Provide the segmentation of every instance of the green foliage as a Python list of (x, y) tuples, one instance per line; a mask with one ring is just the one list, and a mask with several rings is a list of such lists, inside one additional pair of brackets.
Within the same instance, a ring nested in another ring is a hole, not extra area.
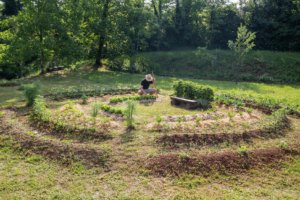
[(83, 104), (86, 104), (88, 99), (90, 98), (84, 94), (86, 93), (83, 93), (81, 97), (81, 99), (83, 102)]
[(134, 115), (137, 111), (137, 107), (136, 109), (137, 104), (136, 102), (132, 100), (129, 100), (125, 102), (126, 106), (126, 108), (124, 110), (124, 116), (126, 119), (128, 129), (129, 128), (134, 128), (133, 121), (134, 123), (133, 113)]
[(250, 114), (252, 113), (253, 109), (254, 108), (249, 108), (245, 110), (247, 111), (246, 112)]
[(136, 96), (130, 96), (116, 97), (112, 97), (108, 100), (112, 103), (116, 103), (129, 100), (135, 100), (133, 101), (140, 100), (155, 99), (156, 99), (156, 96), (152, 95), (138, 95)]
[(256, 38), (255, 33), (248, 32), (246, 26), (241, 25), (238, 29), (238, 30), (236, 42), (229, 40), (228, 45), (228, 46), (231, 50), (235, 51), (237, 58), (237, 63), (235, 68), (236, 74), (236, 83), (238, 82), (239, 68), (240, 70), (243, 66), (246, 54), (255, 46), (253, 41), (251, 44), (251, 42)]
[(279, 145), (279, 147), (284, 148), (282, 149), (286, 149), (288, 146), (285, 141), (281, 141)]
[(91, 113), (90, 113), (93, 118), (97, 118), (99, 113), (100, 108), (100, 104), (97, 102), (96, 102), (92, 104), (91, 107)]
[(39, 89), (40, 89), (42, 85), (41, 84), (38, 80), (37, 82), (30, 84), (28, 84), (24, 85), (25, 90), (24, 91), (24, 95), (26, 99), (26, 105), (28, 106), (32, 106), (36, 97), (37, 97), (39, 93)]
[(164, 119), (165, 118), (158, 116), (155, 121), (156, 122), (159, 124), (164, 120)]
[(14, 79), (12, 80), (1, 79), (0, 82), (0, 86), (13, 86), (18, 85), (18, 81)]
[(201, 118), (196, 118), (196, 121), (199, 122), (203, 119)]
[(236, 114), (228, 112), (228, 116), (231, 120), (235, 115)]
[(244, 155), (247, 154), (246, 146), (242, 146), (242, 147), (237, 149), (237, 153), (240, 155)]
[(201, 99), (206, 100), (209, 102), (213, 101), (214, 95), (213, 89), (209, 86), (207, 86), (197, 85), (189, 81), (184, 81), (180, 80), (180, 81), (174, 84), (173, 87), (174, 91), (175, 91), (174, 95), (178, 97), (181, 97), (194, 100), (195, 99)]
[(181, 123), (182, 121), (182, 117), (177, 117), (178, 122)]

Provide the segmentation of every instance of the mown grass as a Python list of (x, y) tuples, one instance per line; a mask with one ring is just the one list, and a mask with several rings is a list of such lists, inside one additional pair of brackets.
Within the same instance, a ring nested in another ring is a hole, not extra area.
[[(155, 143), (155, 138), (164, 134), (146, 131), (144, 127), (147, 123), (151, 123), (156, 116), (171, 115), (182, 115), (198, 113), (202, 111), (190, 111), (177, 107), (171, 107), (168, 95), (172, 94), (171, 86), (178, 78), (157, 77), (157, 86), (161, 88), (161, 93), (164, 97), (162, 103), (158, 103), (146, 105), (138, 105), (139, 112), (136, 116), (136, 130), (128, 131), (114, 134), (114, 138), (106, 143), (112, 146), (113, 152), (107, 164), (108, 168), (97, 167), (88, 168), (81, 163), (74, 163), (69, 166), (62, 166), (59, 161), (51, 161), (46, 158), (15, 149), (15, 145), (11, 144), (9, 137), (3, 136), (10, 133), (0, 133), (0, 198), (5, 199), (183, 199), (297, 199), (300, 194), (300, 157), (292, 158), (278, 169), (267, 167), (260, 169), (252, 169), (246, 173), (240, 174), (221, 174), (213, 172), (207, 177), (185, 174), (175, 177), (157, 177), (152, 175), (144, 167), (143, 160), (154, 155), (162, 154), (187, 152), (188, 154), (217, 152), (230, 150), (234, 151), (241, 146), (246, 146), (247, 150), (277, 146), (283, 140), (288, 143), (299, 141), (300, 124), (299, 119), (291, 118), (293, 125), (293, 130), (288, 131), (285, 136), (255, 139), (250, 143), (208, 145), (204, 147), (183, 145), (176, 149), (170, 149)], [(74, 73), (65, 72), (60, 74), (58, 80), (55, 75), (38, 76), (28, 78), (24, 81), (31, 82), (39, 79), (44, 86), (41, 93), (46, 94), (51, 87), (66, 87), (80, 84), (87, 85), (124, 85), (133, 84), (138, 88), (144, 75), (104, 71), (93, 72), (86, 67)], [(300, 95), (299, 86), (273, 85), (250, 83), (236, 83), (221, 81), (191, 80), (196, 83), (213, 86), (216, 91), (236, 92), (255, 96), (262, 95), (285, 99), (291, 102), (296, 102)], [(15, 88), (0, 88), (0, 105), (5, 106), (15, 104), (21, 106), (25, 105), (22, 93)], [(51, 106), (62, 106), (66, 101), (61, 102), (51, 102)]]

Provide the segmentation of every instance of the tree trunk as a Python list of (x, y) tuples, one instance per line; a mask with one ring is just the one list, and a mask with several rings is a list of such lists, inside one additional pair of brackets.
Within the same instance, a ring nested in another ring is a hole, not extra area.
[(98, 51), (96, 57), (96, 61), (95, 66), (96, 70), (100, 65), (101, 67), (101, 60), (103, 56), (103, 49), (105, 42), (105, 33), (106, 25), (106, 20), (108, 13), (109, 6), (108, 8), (109, 2), (111, 0), (106, 0), (106, 4), (105, 2), (102, 18), (102, 22), (101, 29), (100, 35), (101, 34), (100, 38)]
[(42, 49), (41, 54), (41, 74), (44, 74), (45, 73), (44, 68), (44, 53)]

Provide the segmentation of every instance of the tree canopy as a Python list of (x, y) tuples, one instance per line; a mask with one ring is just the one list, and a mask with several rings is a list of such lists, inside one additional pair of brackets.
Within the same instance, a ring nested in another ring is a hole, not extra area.
[(288, 0), (242, 0), (238, 4), (231, 4), (226, 0), (50, 0), (46, 1), (42, 0), (2, 0), (3, 6), (1, 20), (1, 42), (0, 54), (2, 58), (0, 62), (0, 76), (11, 78), (19, 73), (21, 62), (28, 63), (39, 60), (39, 66), (43, 74), (46, 63), (54, 59), (59, 59), (63, 65), (68, 66), (80, 59), (87, 58), (94, 60), (95, 67), (101, 66), (102, 59), (113, 59), (121, 55), (131, 55), (138, 52), (155, 51), (166, 51), (186, 47), (192, 48), (203, 47), (210, 49), (228, 49), (227, 41), (236, 39), (239, 25), (243, 24), (252, 32), (256, 32), (256, 37), (254, 41), (257, 46), (253, 49), (284, 51), (300, 51), (300, 1)]

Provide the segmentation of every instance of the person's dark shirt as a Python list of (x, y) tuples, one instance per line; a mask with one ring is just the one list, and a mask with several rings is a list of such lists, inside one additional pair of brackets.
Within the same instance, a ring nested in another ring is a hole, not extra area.
[(154, 81), (149, 81), (149, 82), (145, 79), (143, 79), (141, 83), (141, 84), (143, 87), (143, 89), (148, 89), (150, 84), (154, 83), (152, 82)]

